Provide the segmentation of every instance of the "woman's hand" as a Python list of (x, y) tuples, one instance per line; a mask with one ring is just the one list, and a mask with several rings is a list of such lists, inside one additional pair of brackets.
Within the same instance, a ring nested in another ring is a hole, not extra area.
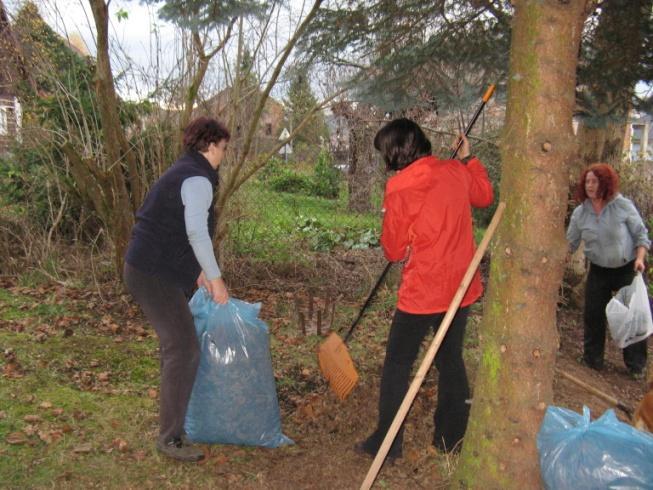
[(467, 138), (464, 133), (460, 133), (456, 139), (452, 148), (455, 150), (462, 139), (462, 144), (456, 155), (456, 158), (461, 159), (468, 157), (471, 153), (470, 144)]
[(203, 287), (209, 291), (210, 291), (210, 287), (205, 275), (203, 271), (202, 271), (198, 277), (197, 282), (197, 287), (199, 288)]
[(221, 304), (225, 304), (228, 302), (229, 298), (228, 292), (225, 284), (221, 277), (220, 277), (207, 281), (209, 285), (208, 290), (214, 302)]
[(644, 272), (646, 267), (644, 261), (646, 257), (647, 253), (647, 248), (643, 246), (638, 246), (636, 252), (636, 257), (634, 263), (634, 270), (640, 272)]
[(214, 302), (221, 304), (227, 304), (229, 297), (224, 281), (219, 277), (209, 281), (202, 270), (197, 280), (197, 287), (204, 287), (208, 292)]

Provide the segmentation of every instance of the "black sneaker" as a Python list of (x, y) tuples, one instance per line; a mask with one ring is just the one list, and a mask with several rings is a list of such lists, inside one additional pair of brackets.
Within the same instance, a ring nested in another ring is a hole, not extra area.
[[(354, 444), (354, 452), (362, 456), (365, 456), (373, 458), (376, 456), (377, 451), (374, 451), (368, 448), (365, 441)], [(402, 457), (402, 454), (396, 454), (388, 453), (386, 456), (386, 460), (389, 465), (394, 465), (395, 462)]]
[(168, 457), (181, 461), (196, 462), (204, 459), (204, 452), (196, 446), (182, 442), (182, 438), (175, 438), (165, 442), (158, 439), (156, 446), (157, 450)]
[(580, 362), (590, 368), (597, 371), (602, 371), (604, 367), (604, 364), (602, 360), (599, 361), (588, 359), (583, 356), (579, 358), (579, 362)]

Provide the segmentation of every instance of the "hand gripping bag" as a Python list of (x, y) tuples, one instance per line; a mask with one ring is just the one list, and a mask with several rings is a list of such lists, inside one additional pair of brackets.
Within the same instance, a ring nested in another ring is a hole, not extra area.
[(623, 348), (644, 339), (653, 333), (653, 323), (646, 285), (642, 277), (641, 273), (637, 273), (631, 285), (621, 288), (606, 306), (606, 316), (611, 336), (618, 347)]
[(612, 410), (607, 410), (597, 421), (591, 422), (589, 409), (583, 406), (583, 416), (565, 408), (549, 406), (537, 437), (541, 475), (546, 488), (552, 490), (571, 489), (575, 490), (604, 489), (634, 489), (653, 488), (653, 436), (618, 420)]
[(189, 304), (194, 320), (201, 351), (200, 362), (187, 411), (184, 427), (188, 437), (194, 442), (262, 446), (271, 448), (294, 443), (291, 439), (282, 434), (279, 408), (270, 354), (268, 328), (266, 324), (258, 318), (260, 303), (252, 304), (232, 298), (225, 306), (213, 302), (205, 289), (201, 288), (194, 294)]

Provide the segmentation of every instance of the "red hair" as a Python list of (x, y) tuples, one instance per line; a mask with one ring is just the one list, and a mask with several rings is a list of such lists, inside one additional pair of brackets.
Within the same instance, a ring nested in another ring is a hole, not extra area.
[(585, 169), (581, 175), (577, 187), (576, 196), (579, 202), (583, 202), (588, 197), (585, 190), (585, 180), (588, 173), (591, 172), (596, 176), (599, 182), (598, 196), (605, 201), (609, 200), (618, 192), (619, 184), (619, 178), (614, 168), (607, 164), (603, 163), (594, 163)]

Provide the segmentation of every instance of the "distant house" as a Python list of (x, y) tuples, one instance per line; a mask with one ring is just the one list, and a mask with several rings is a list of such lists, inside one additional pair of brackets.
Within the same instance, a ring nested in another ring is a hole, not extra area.
[(624, 140), (624, 150), (627, 159), (649, 161), (653, 160), (653, 116), (645, 113), (640, 113), (633, 111), (630, 115), (626, 128)]
[(21, 108), (15, 87), (22, 69), (20, 53), (18, 49), (18, 45), (12, 32), (7, 13), (4, 4), (0, 1), (0, 60), (3, 60), (0, 64), (0, 155), (5, 153), (10, 149), (12, 142), (20, 135), (21, 121)]
[[(233, 88), (229, 87), (222, 90), (212, 97), (200, 103), (194, 111), (196, 115), (209, 115), (228, 122), (233, 118), (234, 122), (231, 145), (237, 147), (243, 142), (261, 93), (258, 89), (255, 93), (241, 94), (236, 99)], [(283, 105), (272, 97), (268, 97), (265, 103), (253, 145), (254, 152), (265, 151), (271, 148), (276, 144), (283, 129), (285, 111)]]

